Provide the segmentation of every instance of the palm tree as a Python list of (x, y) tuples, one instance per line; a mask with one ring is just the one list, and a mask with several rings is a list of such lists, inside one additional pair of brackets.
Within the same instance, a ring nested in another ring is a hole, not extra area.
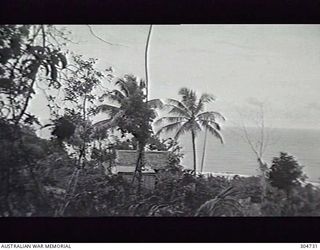
[(108, 114), (110, 118), (108, 118), (94, 124), (94, 127), (100, 130), (103, 129), (108, 129), (116, 127), (119, 121), (126, 112), (120, 107), (131, 98), (138, 98), (142, 96), (148, 107), (152, 109), (161, 108), (163, 107), (161, 100), (157, 99), (147, 100), (143, 93), (146, 87), (146, 86), (143, 80), (141, 80), (138, 83), (136, 77), (132, 75), (125, 75), (122, 79), (118, 79), (114, 84), (119, 87), (119, 89), (115, 89), (103, 95), (100, 99), (106, 98), (110, 100), (112, 104), (102, 104), (97, 107), (97, 113), (101, 113), (100, 112)]
[(211, 133), (223, 143), (223, 139), (220, 133), (221, 128), (216, 119), (225, 120), (225, 119), (220, 113), (213, 111), (204, 111), (205, 105), (207, 103), (214, 102), (214, 98), (212, 95), (204, 93), (198, 100), (196, 92), (187, 88), (180, 88), (179, 94), (181, 97), (181, 101), (173, 99), (168, 99), (165, 107), (169, 109), (168, 113), (174, 116), (169, 116), (163, 117), (157, 120), (155, 124), (156, 125), (162, 124), (163, 122), (170, 123), (170, 124), (164, 126), (156, 133), (168, 132), (176, 130), (175, 139), (177, 139), (185, 133), (189, 132), (191, 133), (193, 150), (193, 160), (194, 174), (196, 174), (196, 137), (201, 130), (205, 129)]
[(119, 120), (124, 114), (125, 110), (121, 110), (121, 105), (127, 100), (138, 93), (138, 91), (142, 91), (144, 85), (143, 81), (137, 82), (137, 80), (134, 76), (130, 75), (125, 75), (122, 79), (118, 79), (114, 84), (120, 89), (115, 89), (106, 93), (99, 99), (104, 100), (105, 98), (109, 100), (112, 104), (102, 104), (97, 107), (97, 113), (101, 112), (109, 115), (110, 118), (108, 118), (96, 123), (94, 126), (99, 130), (103, 129), (107, 129), (114, 128)]
[(106, 130), (118, 127), (132, 134), (138, 140), (138, 154), (134, 178), (132, 181), (133, 182), (137, 172), (140, 187), (141, 172), (144, 165), (144, 152), (146, 143), (152, 133), (150, 124), (156, 115), (155, 108), (162, 108), (162, 103), (159, 99), (155, 99), (147, 101), (144, 92), (146, 86), (145, 85), (144, 81), (138, 82), (134, 76), (130, 75), (126, 75), (123, 79), (119, 79), (115, 84), (120, 88), (111, 91), (103, 96), (109, 99), (114, 104), (102, 104), (97, 107), (97, 112), (107, 113), (110, 117), (94, 124), (94, 127), (98, 130)]

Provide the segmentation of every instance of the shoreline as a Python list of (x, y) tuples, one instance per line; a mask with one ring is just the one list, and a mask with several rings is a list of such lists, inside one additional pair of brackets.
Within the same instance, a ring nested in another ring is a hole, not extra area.
[[(211, 175), (215, 177), (220, 177), (218, 176), (225, 177), (228, 179), (231, 179), (237, 176), (245, 178), (252, 177), (256, 177), (259, 175), (250, 175), (240, 174), (224, 172), (203, 172), (198, 174), (202, 174), (206, 176)], [(320, 187), (320, 182), (308, 181), (306, 181), (301, 184), (306, 184), (304, 185), (310, 184), (316, 187)]]

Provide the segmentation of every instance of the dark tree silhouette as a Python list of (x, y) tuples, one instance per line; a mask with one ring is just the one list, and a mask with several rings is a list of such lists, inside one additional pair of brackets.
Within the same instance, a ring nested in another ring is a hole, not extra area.
[(300, 186), (302, 182), (307, 178), (303, 173), (302, 169), (303, 167), (295, 160), (293, 156), (286, 154), (288, 153), (281, 152), (279, 157), (273, 158), (272, 165), (268, 174), (268, 178), (271, 184), (272, 185), (287, 192), (288, 195), (291, 189), (296, 186)]

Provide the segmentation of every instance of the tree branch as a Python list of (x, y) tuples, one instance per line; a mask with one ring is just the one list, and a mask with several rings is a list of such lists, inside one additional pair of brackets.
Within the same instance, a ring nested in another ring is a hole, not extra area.
[(88, 27), (90, 32), (94, 37), (103, 42), (113, 46), (121, 46), (128, 47), (126, 46), (121, 44), (117, 44), (109, 42), (96, 35), (93, 30), (91, 26), (89, 25), (86, 26)]

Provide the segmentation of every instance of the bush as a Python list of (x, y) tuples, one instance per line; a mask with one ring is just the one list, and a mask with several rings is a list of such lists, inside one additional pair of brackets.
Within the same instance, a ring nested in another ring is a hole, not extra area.
[(320, 216), (319, 208), (320, 210), (320, 190), (309, 184), (304, 187), (300, 186), (294, 187), (291, 191), (289, 195), (283, 190), (269, 185), (267, 190), (267, 194), (266, 198), (262, 204), (262, 214), (265, 216)]
[(291, 156), (286, 153), (281, 152), (279, 157), (275, 157), (272, 162), (272, 165), (268, 174), (268, 179), (272, 186), (276, 187), (285, 191), (286, 191), (288, 194), (293, 187), (300, 186), (302, 182), (306, 179), (306, 176), (304, 175), (302, 170), (303, 166), (299, 165), (299, 163), (295, 160), (293, 156)]

